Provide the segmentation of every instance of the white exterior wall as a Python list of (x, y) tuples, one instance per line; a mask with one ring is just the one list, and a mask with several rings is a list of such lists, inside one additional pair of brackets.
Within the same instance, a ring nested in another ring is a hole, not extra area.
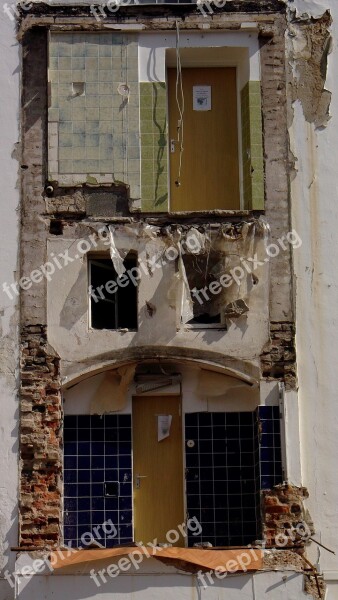
[[(301, 249), (294, 252), (294, 267), (296, 290), (296, 335), (300, 412), (301, 452), (303, 483), (309, 490), (308, 508), (315, 525), (316, 533), (314, 537), (338, 554), (338, 471), (337, 467), (338, 447), (338, 421), (337, 400), (338, 380), (337, 357), (338, 294), (337, 279), (338, 227), (337, 199), (338, 183), (337, 157), (338, 149), (338, 83), (336, 75), (338, 67), (338, 4), (336, 0), (294, 0), (299, 13), (307, 13), (316, 17), (330, 9), (333, 20), (332, 30), (333, 50), (330, 55), (326, 88), (332, 92), (331, 119), (326, 129), (316, 131), (313, 126), (305, 122), (300, 104), (295, 105), (294, 120), (290, 131), (292, 141), (291, 148), (296, 157), (297, 175), (292, 185), (292, 224), (304, 242)], [(320, 568), (329, 582), (327, 596), (328, 600), (338, 599), (338, 557), (313, 545), (312, 560), (319, 560)]]
[(0, 232), (0, 403), (0, 581), (0, 600), (8, 600), (13, 592), (2, 576), (6, 568), (11, 572), (14, 566), (15, 556), (9, 549), (17, 544), (18, 434), (18, 405), (17, 401), (18, 385), (18, 312), (17, 299), (12, 301), (2, 291), (2, 282), (13, 283), (17, 269), (18, 251), (18, 215), (17, 211), (19, 202), (18, 177), (18, 162), (12, 154), (19, 139), (18, 121), (19, 111), (19, 46), (15, 37), (15, 23), (0, 10), (1, 47), (0, 80), (1, 99), (0, 122), (1, 139), (0, 148), (1, 187), (0, 203), (1, 207)]
[[(338, 416), (337, 401), (338, 379), (337, 356), (338, 292), (336, 269), (338, 246), (338, 212), (336, 208), (338, 188), (338, 82), (336, 76), (338, 69), (338, 0), (295, 0), (292, 4), (301, 14), (305, 12), (316, 17), (329, 8), (333, 17), (333, 51), (329, 58), (327, 88), (333, 93), (331, 109), (332, 118), (327, 128), (315, 131), (313, 126), (306, 123), (299, 102), (294, 107), (294, 119), (290, 127), (292, 149), (297, 159), (297, 175), (292, 184), (292, 225), (303, 240), (302, 247), (294, 252), (294, 266), (296, 297), (297, 355), (299, 388), (302, 482), (309, 490), (307, 505), (315, 525), (317, 539), (338, 553)], [(197, 588), (195, 578), (163, 567), (165, 574), (160, 577), (151, 573), (136, 576), (126, 575), (112, 581), (103, 591), (91, 590), (89, 576), (36, 577), (21, 583), (19, 597), (23, 600), (58, 598), (105, 598), (113, 593), (115, 597), (147, 599), (160, 597), (212, 599), (225, 597), (230, 600), (267, 598), (297, 600), (301, 597), (303, 576), (277, 573), (229, 579), (205, 590)], [(17, 544), (17, 442), (18, 438), (17, 375), (17, 305), (0, 291), (1, 342), (0, 353), (1, 434), (0, 439), (0, 547), (1, 567), (12, 572), (15, 556), (9, 549)], [(18, 216), (17, 161), (11, 154), (18, 139), (19, 83), (19, 46), (15, 39), (14, 22), (0, 10), (1, 46), (0, 87), (2, 95), (0, 160), (2, 171), (2, 210), (0, 224), (0, 261), (1, 283), (14, 281), (17, 264), (18, 242)], [(312, 545), (312, 560), (317, 560), (328, 584), (327, 600), (338, 600), (338, 564), (337, 557)], [(0, 579), (0, 600), (14, 599), (14, 593), (4, 579)], [(300, 483), (300, 469), (298, 464), (291, 468), (295, 478), (291, 483)], [(296, 439), (297, 427), (290, 412), (293, 433), (288, 429), (290, 441)]]

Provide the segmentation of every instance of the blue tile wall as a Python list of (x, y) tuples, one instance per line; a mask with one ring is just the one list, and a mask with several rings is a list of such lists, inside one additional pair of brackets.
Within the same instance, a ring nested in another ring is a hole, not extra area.
[(193, 413), (185, 415), (185, 437), (187, 508), (189, 518), (197, 518), (202, 527), (201, 535), (197, 537), (191, 535), (188, 539), (189, 546), (203, 542), (209, 542), (214, 546), (233, 546), (250, 544), (260, 537), (260, 497), (258, 421), (256, 412), (226, 413)]
[(261, 474), (261, 489), (270, 489), (274, 486), (283, 482), (283, 477), (281, 449), (280, 415), (278, 406), (259, 406), (258, 411), (261, 432), (260, 441), (260, 452)]
[[(64, 419), (64, 542), (74, 547), (86, 547), (91, 535), (85, 536), (81, 541), (81, 535), (90, 533), (103, 547), (110, 547), (131, 542), (133, 538), (132, 523), (132, 490), (131, 415), (66, 415)], [(110, 520), (114, 526), (108, 525), (101, 527)]]

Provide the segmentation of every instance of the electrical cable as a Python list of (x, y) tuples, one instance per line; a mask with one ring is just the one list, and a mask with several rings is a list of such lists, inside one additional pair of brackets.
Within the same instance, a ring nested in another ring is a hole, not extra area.
[[(176, 19), (176, 101), (179, 114), (179, 119), (177, 127), (177, 141), (180, 146), (179, 165), (178, 172), (178, 176), (174, 184), (178, 187), (181, 185), (182, 160), (184, 148), (184, 117), (185, 103), (183, 85), (182, 74), (182, 70), (180, 48), (180, 33), (178, 21)], [(179, 97), (179, 91), (180, 93), (180, 100)]]

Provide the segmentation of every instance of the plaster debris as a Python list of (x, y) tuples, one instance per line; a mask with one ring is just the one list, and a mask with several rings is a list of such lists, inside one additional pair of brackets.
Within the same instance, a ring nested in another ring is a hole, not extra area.
[(114, 239), (114, 228), (111, 226), (109, 226), (110, 240), (110, 254), (115, 270), (118, 275), (119, 276), (123, 274), (126, 270), (126, 269), (123, 263), (123, 259), (120, 254), (116, 247)]
[(302, 17), (294, 18), (289, 27), (289, 38), (291, 42), (291, 53), (293, 65), (294, 77), (292, 87), (293, 101), (299, 99), (302, 105), (305, 119), (317, 128), (326, 126), (331, 118), (330, 112), (331, 92), (325, 88), (327, 73), (328, 56), (332, 47), (332, 39), (329, 29), (332, 23), (331, 13), (327, 10), (320, 18), (310, 18), (306, 15)]
[(98, 388), (91, 402), (90, 409), (90, 414), (102, 414), (114, 412), (122, 410), (126, 405), (128, 397), (127, 392), (130, 384), (134, 377), (136, 367), (136, 363), (134, 363), (124, 367), (120, 367), (114, 371), (108, 372)]
[(247, 313), (249, 311), (249, 307), (247, 305), (244, 300), (240, 299), (239, 300), (229, 303), (224, 309), (224, 314), (225, 318), (234, 319), (236, 319)]

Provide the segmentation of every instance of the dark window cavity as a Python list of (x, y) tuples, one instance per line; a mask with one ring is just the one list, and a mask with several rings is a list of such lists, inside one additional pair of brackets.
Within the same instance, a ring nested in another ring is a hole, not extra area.
[(188, 282), (193, 302), (193, 307), (194, 317), (188, 324), (221, 324), (221, 307), (224, 306), (224, 290), (215, 295), (211, 293), (209, 287), (212, 282), (219, 281), (219, 277), (223, 270), (224, 266), (224, 255), (213, 251), (207, 253), (195, 255), (189, 253), (183, 257)]
[(137, 330), (137, 288), (134, 278), (129, 278), (128, 271), (137, 266), (137, 259), (135, 255), (129, 254), (124, 261), (126, 273), (119, 277), (116, 272), (110, 258), (104, 259), (91, 258), (89, 262), (90, 276), (90, 298), (91, 320), (91, 327), (95, 329), (108, 329), (113, 330), (126, 328), (133, 330)]

